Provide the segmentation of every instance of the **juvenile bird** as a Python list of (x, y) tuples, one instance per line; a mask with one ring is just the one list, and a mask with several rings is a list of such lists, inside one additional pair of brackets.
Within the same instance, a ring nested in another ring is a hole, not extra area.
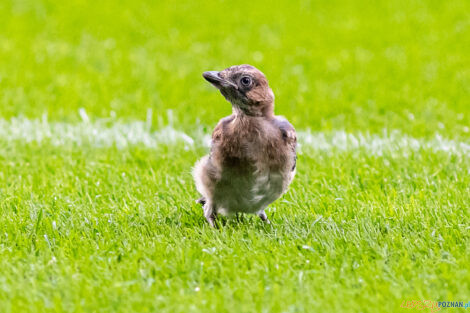
[(222, 95), (232, 104), (232, 114), (220, 120), (213, 132), (210, 154), (205, 156), (195, 164), (193, 174), (197, 190), (203, 196), (197, 201), (203, 205), (204, 215), (209, 224), (214, 227), (217, 214), (232, 215), (239, 212), (244, 213), (256, 214), (264, 221), (269, 223), (265, 210), (268, 205), (285, 193), (295, 174), (296, 166), (296, 134), (294, 128), (285, 118), (274, 115), (274, 95), (264, 74), (253, 66), (247, 65), (231, 66), (220, 72), (214, 71), (204, 72), (203, 77), (219, 90)]

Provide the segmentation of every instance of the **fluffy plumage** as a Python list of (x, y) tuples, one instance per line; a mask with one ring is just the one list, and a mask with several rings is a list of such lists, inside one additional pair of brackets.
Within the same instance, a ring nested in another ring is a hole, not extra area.
[(196, 163), (193, 174), (197, 189), (202, 196), (198, 201), (204, 208), (204, 216), (213, 227), (217, 214), (230, 215), (238, 212), (256, 214), (265, 221), (269, 221), (264, 211), (267, 206), (285, 193), (295, 174), (296, 162), (296, 134), (294, 128), (286, 119), (274, 115), (274, 95), (264, 74), (250, 65), (231, 66), (220, 72), (207, 72), (203, 74), (204, 78), (213, 84), (232, 105), (233, 114), (221, 119), (213, 131), (211, 151), (209, 155), (205, 156)]

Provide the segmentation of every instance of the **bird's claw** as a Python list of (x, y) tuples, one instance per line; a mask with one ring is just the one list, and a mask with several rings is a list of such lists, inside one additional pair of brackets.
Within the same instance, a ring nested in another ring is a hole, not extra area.
[(267, 216), (265, 212), (261, 212), (260, 214), (259, 212), (259, 218), (260, 216), (261, 220), (267, 224), (270, 224), (271, 223)]

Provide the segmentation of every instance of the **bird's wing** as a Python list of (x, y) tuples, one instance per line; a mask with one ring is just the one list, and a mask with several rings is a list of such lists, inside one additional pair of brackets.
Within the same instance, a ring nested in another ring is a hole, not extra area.
[(224, 129), (228, 123), (230, 123), (234, 118), (233, 114), (229, 116), (225, 117), (220, 120), (214, 129), (212, 135), (212, 143), (216, 142), (220, 140), (221, 140), (222, 134), (223, 136)]
[(219, 148), (222, 140), (223, 140), (224, 134), (227, 124), (231, 122), (234, 118), (234, 117), (235, 116), (232, 115), (225, 117), (220, 120), (214, 129), (212, 133), (211, 142), (211, 156), (214, 150)]
[(281, 116), (276, 116), (274, 120), (275, 125), (280, 129), (282, 136), (283, 141), (285, 142), (293, 153), (293, 164), (292, 171), (295, 170), (296, 164), (296, 154), (297, 138), (296, 133), (294, 127), (290, 124), (288, 120)]

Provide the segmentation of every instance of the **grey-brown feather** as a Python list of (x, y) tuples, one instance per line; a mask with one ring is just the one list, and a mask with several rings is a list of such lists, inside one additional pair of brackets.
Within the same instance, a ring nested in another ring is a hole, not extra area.
[(238, 116), (231, 116), (221, 120), (213, 132), (211, 154), (198, 164), (194, 174), (201, 175), (196, 181), (200, 181), (203, 185), (198, 188), (204, 199), (209, 199), (217, 213), (228, 215), (239, 212), (256, 214), (262, 211), (285, 192), (294, 175), (296, 159), (296, 137), (294, 128), (284, 119), (276, 117), (269, 120), (260, 117)]
[[(285, 118), (274, 116), (274, 96), (264, 75), (254, 67), (247, 65), (230, 67), (214, 76), (213, 72), (207, 72), (207, 79), (220, 90), (226, 99), (232, 103), (233, 114), (220, 120), (212, 134), (212, 141), (210, 154), (205, 156), (196, 163), (193, 174), (197, 189), (202, 196), (198, 202), (204, 205), (204, 214), (209, 223), (214, 226), (215, 214), (231, 215), (239, 212), (257, 214), (265, 221), (269, 222), (264, 210), (268, 205), (285, 193), (295, 174), (296, 164), (296, 134), (292, 125)], [(244, 75), (252, 77), (252, 83), (249, 88), (237, 84)]]

